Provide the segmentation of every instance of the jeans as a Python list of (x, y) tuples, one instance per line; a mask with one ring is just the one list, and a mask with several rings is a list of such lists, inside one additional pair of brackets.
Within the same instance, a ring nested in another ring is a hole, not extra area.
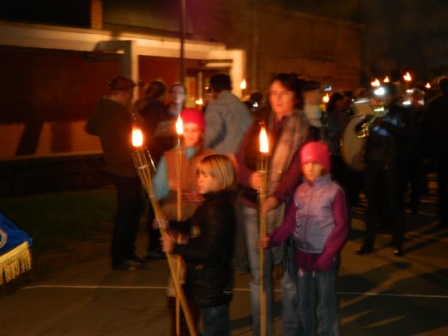
[[(250, 271), (252, 276), (252, 280), (249, 284), (250, 288), (250, 293), (252, 320), (253, 335), (257, 336), (260, 335), (260, 271), (259, 252), (257, 246), (257, 242), (259, 239), (259, 230), (258, 213), (257, 209), (246, 206), (243, 205), (243, 216), (246, 232), (246, 237), (248, 254)], [(264, 271), (264, 284), (266, 296), (266, 336), (273, 336), (272, 307), (273, 302), (272, 285), (272, 270), (274, 265), (273, 256), (269, 249), (265, 250)]]
[(282, 328), (282, 336), (299, 336), (299, 324), (297, 307), (298, 308), (297, 269), (294, 258), (295, 251), (296, 249), (292, 243), (287, 245), (287, 256), (288, 258), (286, 266), (288, 268), (284, 270), (281, 285), (282, 283), (282, 320), (281, 324)]
[[(253, 335), (260, 336), (260, 273), (259, 252), (257, 246), (257, 242), (259, 239), (259, 233), (258, 210), (247, 206), (243, 206), (242, 211), (246, 232), (246, 238), (250, 270), (252, 277), (250, 284), (250, 292), (251, 306)], [(298, 335), (297, 300), (297, 289), (296, 274), (294, 262), (294, 246), (288, 246), (289, 264), (289, 269), (292, 273), (285, 270), (282, 282), (282, 303), (283, 307), (282, 326), (284, 335)], [(272, 272), (274, 265), (274, 257), (271, 249), (265, 249), (265, 255), (264, 284), (266, 295), (266, 335), (270, 336), (274, 334), (273, 323), (273, 315), (272, 311), (273, 303), (272, 278)]]
[(200, 314), (202, 319), (203, 325), (203, 329), (200, 335), (207, 336), (230, 336), (230, 327), (228, 313), (228, 304), (224, 304), (219, 306), (213, 307), (200, 307)]
[(298, 282), (298, 289), (300, 294), (298, 298), (298, 312), (300, 323), (301, 331), (300, 335), (307, 336), (312, 336), (316, 335), (323, 336), (335, 336), (339, 335), (339, 330), (337, 311), (337, 300), (335, 286), (335, 281), (336, 271), (334, 270), (320, 272), (304, 271), (299, 271)]
[(235, 235), (235, 247), (233, 259), (233, 266), (234, 270), (238, 273), (249, 273), (249, 264), (248, 260), (245, 235), (244, 222), (241, 210), (240, 201), (241, 203), (241, 192), (238, 192), (237, 197), (235, 201), (235, 212), (237, 215), (237, 223)]
[(440, 221), (442, 226), (448, 226), (448, 158), (442, 155), (436, 156), (436, 167), (438, 187), (438, 208)]
[(117, 194), (117, 209), (113, 231), (111, 248), (112, 262), (113, 266), (119, 265), (127, 260), (132, 259), (135, 255), (135, 245), (138, 229), (139, 221), (144, 211), (144, 204), (141, 183), (139, 177), (126, 177), (111, 175), (116, 188)]
[(374, 247), (375, 234), (376, 228), (381, 222), (392, 228), (393, 236), (393, 242), (394, 246), (401, 249), (405, 232), (404, 209), (404, 189), (402, 171), (396, 167), (385, 169), (379, 168), (372, 165), (367, 167), (364, 173), (365, 183), (365, 190), (368, 201), (368, 206), (366, 214), (366, 235), (364, 241), (364, 245), (368, 247)]

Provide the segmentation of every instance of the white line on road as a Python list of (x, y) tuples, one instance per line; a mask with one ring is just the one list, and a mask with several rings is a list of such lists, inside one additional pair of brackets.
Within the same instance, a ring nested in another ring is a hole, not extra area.
[[(83, 285), (52, 285), (51, 284), (47, 285), (29, 286), (21, 288), (23, 289), (32, 289), (49, 288), (78, 289), (122, 289), (145, 290), (166, 290), (166, 287), (162, 286), (105, 286)], [(434, 295), (412, 294), (404, 294), (384, 293), (362, 292), (337, 292), (338, 295), (361, 296), (369, 296), (392, 297), (406, 297), (423, 298), (427, 298), (448, 299), (448, 295)], [(234, 291), (244, 292), (248, 292), (251, 290), (247, 288), (235, 288)], [(275, 292), (281, 292), (280, 288), (275, 290)]]

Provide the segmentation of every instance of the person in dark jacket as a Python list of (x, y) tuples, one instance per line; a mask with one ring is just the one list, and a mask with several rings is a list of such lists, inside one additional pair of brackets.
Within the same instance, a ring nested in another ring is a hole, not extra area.
[(405, 231), (404, 204), (404, 193), (406, 177), (406, 170), (409, 163), (409, 114), (405, 108), (400, 105), (398, 100), (399, 94), (398, 89), (395, 84), (389, 83), (384, 86), (385, 91), (384, 98), (385, 115), (370, 122), (365, 152), (366, 169), (364, 173), (364, 187), (368, 202), (368, 206), (366, 214), (366, 231), (363, 245), (356, 252), (361, 255), (374, 252), (375, 230), (381, 227), (392, 230), (393, 236), (392, 243), (395, 256), (403, 256), (403, 243)]
[(117, 207), (111, 247), (112, 263), (113, 268), (123, 270), (133, 270), (141, 266), (141, 260), (135, 253), (135, 244), (140, 217), (144, 211), (144, 204), (141, 183), (132, 159), (132, 117), (127, 108), (133, 97), (135, 84), (132, 80), (122, 76), (118, 76), (109, 83), (110, 95), (103, 97), (99, 100), (95, 111), (86, 124), (86, 132), (99, 137), (107, 166), (117, 190)]
[(427, 132), (429, 139), (429, 143), (430, 151), (436, 166), (438, 189), (438, 197), (439, 226), (442, 228), (448, 228), (448, 133), (446, 129), (448, 122), (448, 77), (443, 77), (438, 83), (441, 93), (440, 95), (430, 100), (428, 104), (427, 115)]
[(236, 220), (232, 196), (236, 187), (236, 175), (234, 164), (227, 156), (219, 154), (211, 154), (202, 159), (197, 165), (198, 183), (198, 191), (204, 197), (204, 201), (197, 209), (193, 216), (186, 223), (188, 233), (193, 231), (187, 244), (177, 244), (174, 237), (168, 235), (162, 238), (163, 252), (182, 256), (187, 268), (184, 288), (186, 297), (190, 305), (198, 307), (204, 330), (201, 331), (201, 335), (210, 336), (230, 336), (230, 331), (228, 306), (232, 298), (232, 284), (233, 280), (232, 261), (234, 246), (234, 239)]

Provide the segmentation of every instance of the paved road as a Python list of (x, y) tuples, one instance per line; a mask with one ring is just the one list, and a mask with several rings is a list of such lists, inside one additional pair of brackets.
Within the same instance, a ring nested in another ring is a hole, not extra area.
[[(379, 233), (376, 253), (364, 256), (355, 255), (355, 249), (361, 244), (363, 208), (352, 208), (352, 227), (351, 234), (342, 254), (343, 259), (338, 281), (338, 290), (340, 301), (341, 336), (355, 336), (448, 335), (448, 231), (437, 229), (434, 200), (431, 195), (424, 199), (420, 215), (407, 216), (408, 230), (404, 257), (394, 257), (388, 244), (391, 236)], [(153, 335), (158, 336), (169, 335), (165, 290), (168, 274), (167, 261), (159, 260), (151, 262), (148, 269), (131, 272), (117, 271), (109, 269), (108, 246), (99, 246), (96, 257), (88, 259), (66, 268), (28, 286), (11, 289), (0, 288), (0, 335), (8, 336), (67, 335), (74, 336)], [(230, 307), (232, 335), (251, 335), (248, 285), (249, 275), (236, 275), (236, 286), (235, 295)], [(280, 292), (276, 291), (275, 320), (276, 335), (280, 335)]]

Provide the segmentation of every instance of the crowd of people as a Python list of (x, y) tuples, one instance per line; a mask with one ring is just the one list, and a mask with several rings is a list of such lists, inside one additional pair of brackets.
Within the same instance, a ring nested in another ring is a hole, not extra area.
[[(362, 193), (367, 200), (365, 237), (357, 253), (361, 255), (375, 252), (375, 234), (379, 228), (387, 228), (392, 234), (393, 253), (398, 257), (404, 256), (406, 195), (409, 195), (409, 210), (418, 214), (420, 198), (425, 189), (425, 176), (430, 162), (435, 165), (438, 181), (440, 226), (446, 228), (448, 223), (448, 133), (443, 128), (448, 117), (448, 78), (441, 78), (438, 84), (440, 93), (422, 105), (426, 93), (421, 89), (414, 89), (408, 106), (403, 106), (402, 93), (396, 84), (385, 84), (382, 97), (368, 97), (381, 111), (359, 116), (351, 106), (356, 97), (349, 92), (333, 92), (327, 105), (322, 104), (323, 85), (317, 81), (304, 78), (292, 73), (279, 73), (271, 79), (265, 100), (261, 92), (253, 92), (245, 102), (233, 94), (231, 78), (226, 74), (212, 75), (207, 91), (208, 99), (204, 110), (185, 107), (186, 87), (179, 82), (167, 87), (161, 79), (150, 82), (141, 98), (132, 103), (136, 83), (126, 77), (118, 76), (108, 83), (110, 94), (101, 98), (86, 126), (87, 133), (99, 136), (105, 159), (117, 191), (117, 207), (111, 245), (112, 268), (119, 270), (142, 269), (150, 258), (162, 258), (168, 253), (177, 259), (178, 276), (198, 335), (230, 335), (228, 308), (232, 298), (233, 271), (251, 273), (250, 292), (253, 335), (273, 335), (273, 271), (277, 264), (282, 267), (282, 335), (339, 335), (338, 310), (335, 287), (340, 252), (349, 233), (349, 207), (359, 205)], [(144, 257), (137, 255), (135, 244), (138, 226), (145, 210), (145, 198), (132, 158), (131, 132), (134, 125), (141, 128), (154, 165), (152, 173), (155, 198), (159, 201), (165, 218), (156, 221), (153, 209), (147, 199), (148, 247)], [(363, 158), (364, 170), (359, 172), (348, 164), (341, 153), (341, 137), (349, 122), (356, 115), (359, 120), (355, 130), (364, 136)], [(171, 335), (192, 333), (183, 316), (180, 322), (175, 313), (176, 291), (170, 279), (167, 286), (168, 306), (171, 318)], [(260, 172), (260, 132), (266, 130), (268, 140), (268, 174)], [(183, 122), (183, 134), (180, 153), (174, 126), (179, 115)], [(260, 237), (260, 217), (266, 223), (266, 237)], [(266, 190), (265, 202), (260, 202), (260, 190)], [(260, 285), (267, 299), (261, 302)], [(160, 228), (169, 233), (161, 237)]]

